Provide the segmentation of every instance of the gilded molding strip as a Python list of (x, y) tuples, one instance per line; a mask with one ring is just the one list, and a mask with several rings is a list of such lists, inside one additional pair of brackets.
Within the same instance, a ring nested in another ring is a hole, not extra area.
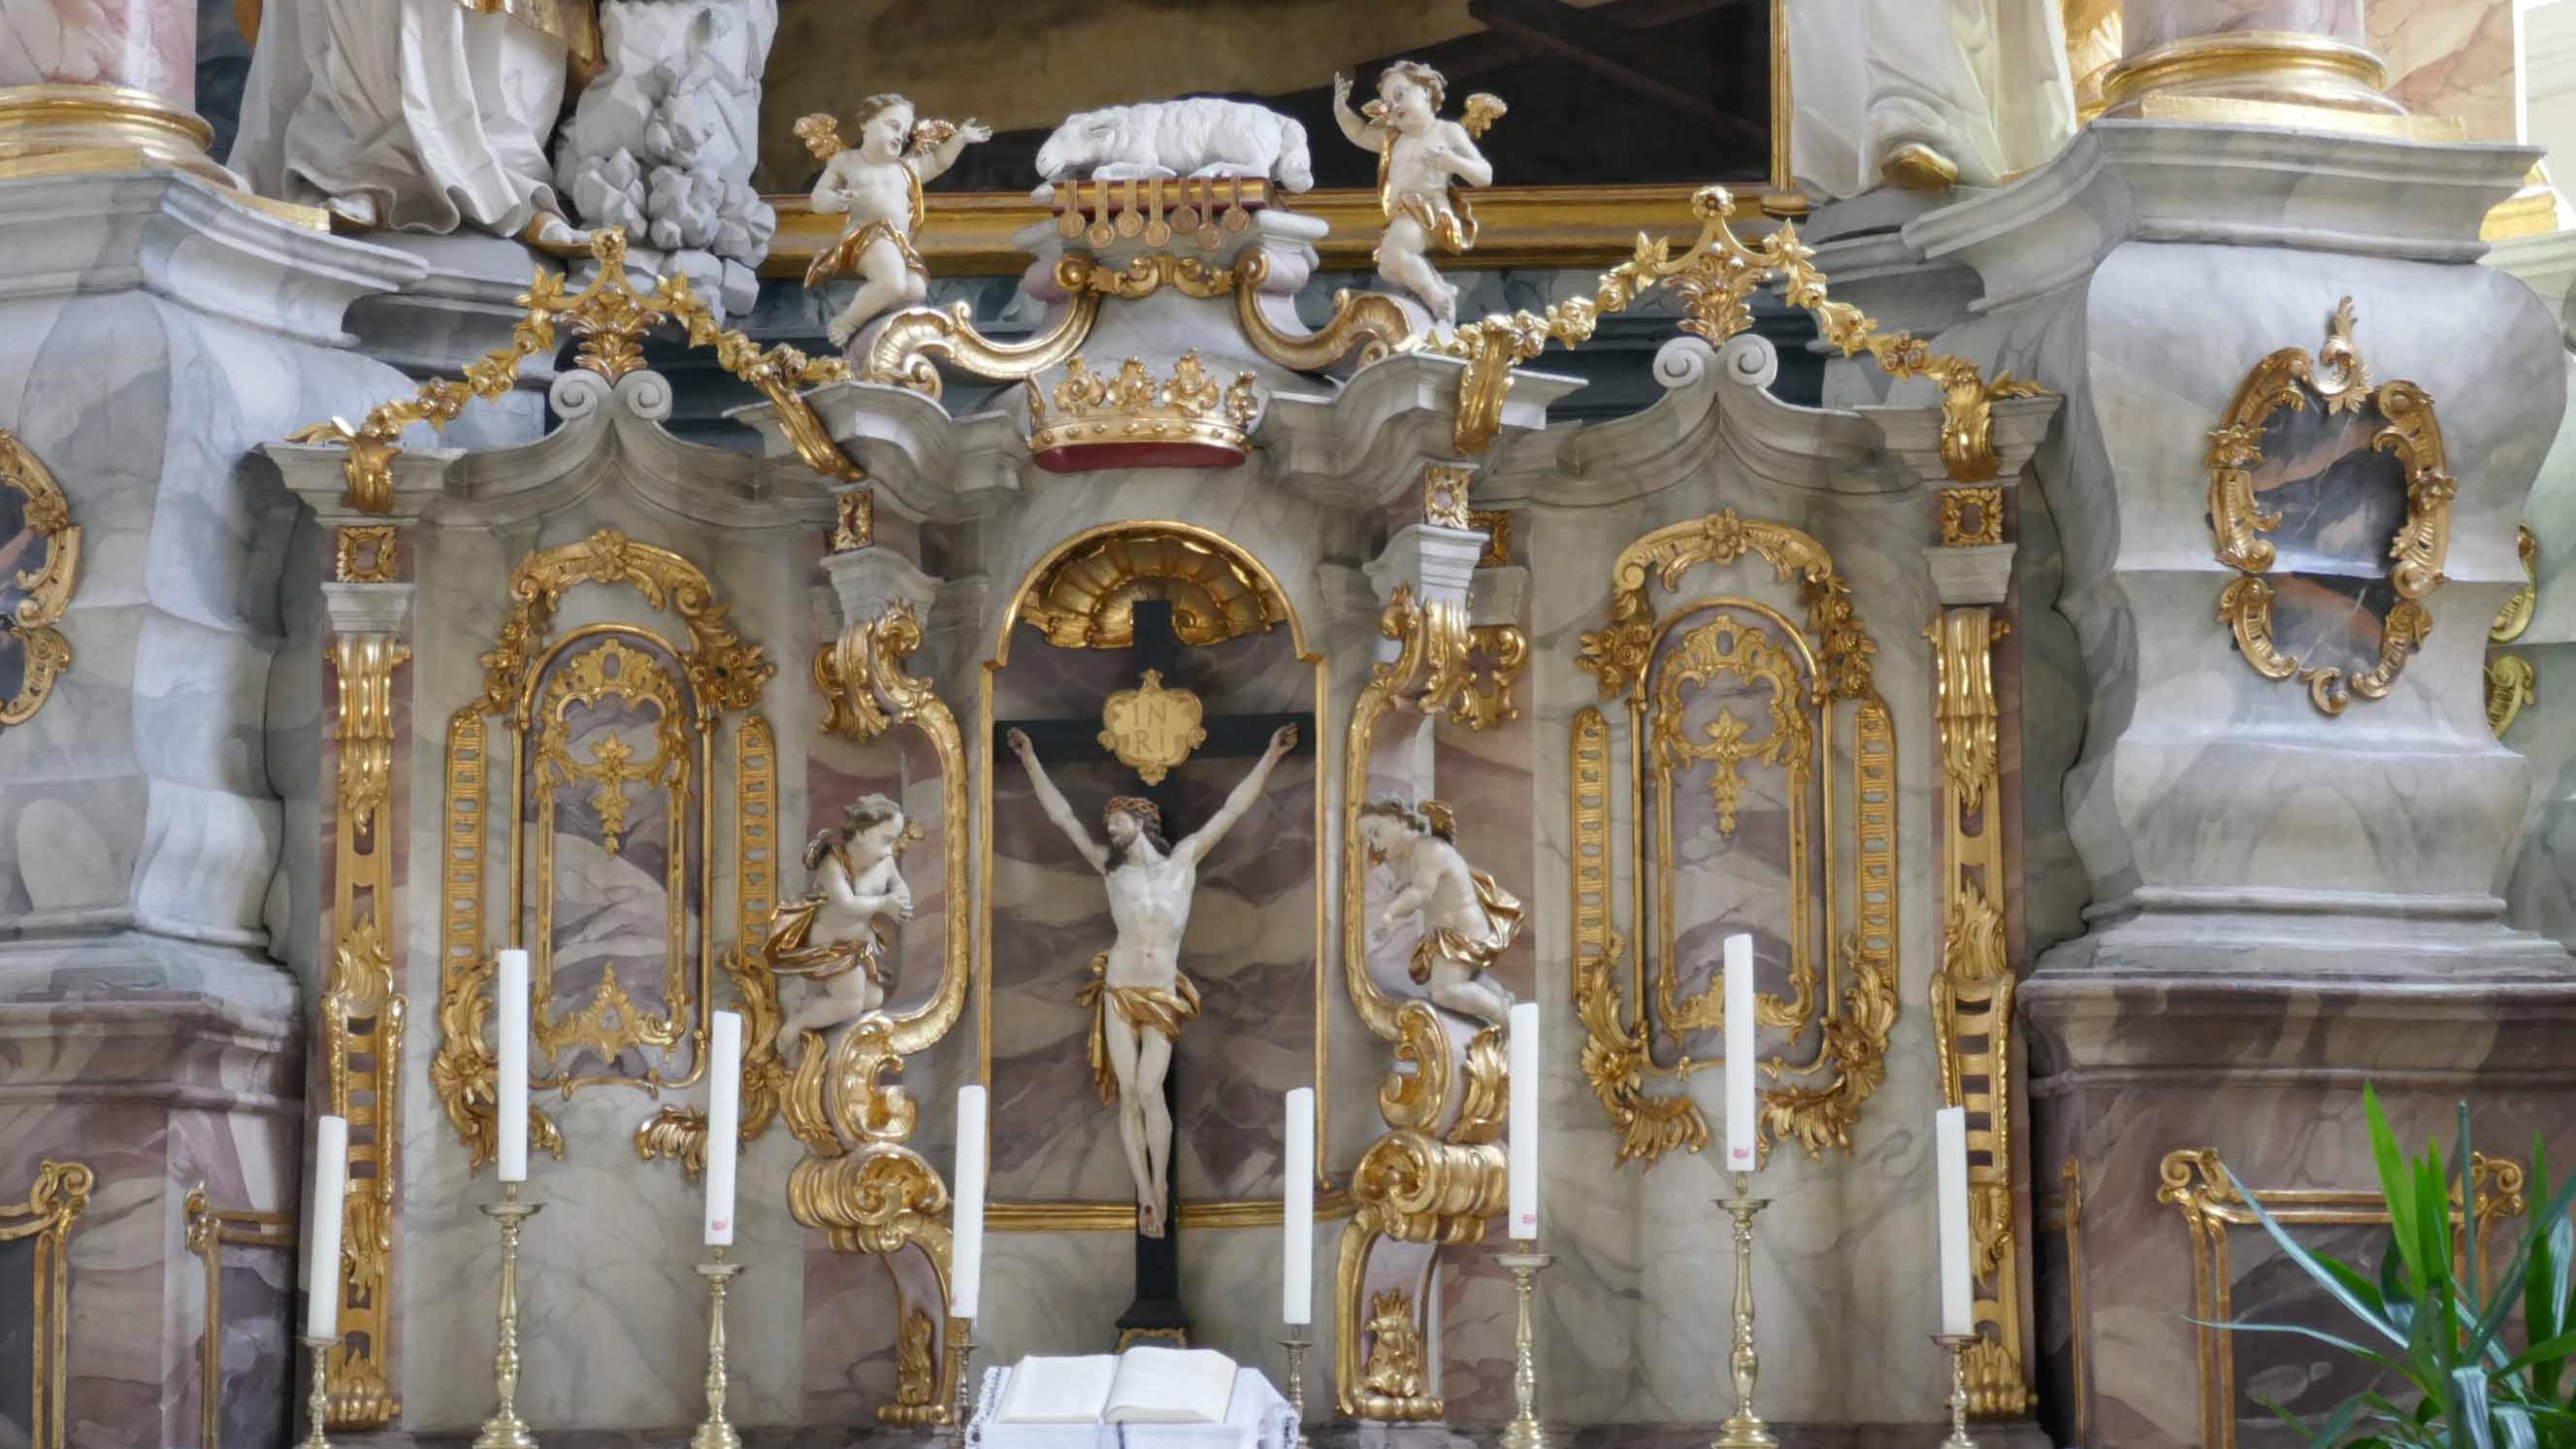
[(1149, 295), (1162, 281), (1160, 272), (1149, 278), (1130, 267), (1131, 286), (1123, 289), (1113, 283), (1094, 284), (1101, 271), (1088, 254), (1070, 253), (1058, 259), (1054, 278), (1071, 298), (1051, 329), (1018, 344), (995, 343), (975, 330), (971, 303), (959, 302), (946, 309), (912, 306), (886, 318), (857, 373), (859, 380), (901, 386), (938, 400), (944, 388), (934, 360), (945, 359), (968, 373), (990, 380), (1023, 381), (1069, 360), (1081, 349), (1097, 322), (1104, 295), (1113, 292), (1123, 297)]
[[(2198, 1345), (2202, 1444), (2209, 1449), (2237, 1449), (2236, 1388), (2229, 1323), (2234, 1320), (2228, 1229), (2258, 1223), (2246, 1200), (2249, 1195), (2281, 1225), (2386, 1225), (2391, 1221), (2378, 1191), (2298, 1188), (2240, 1190), (2215, 1148), (2173, 1150), (2162, 1159), (2157, 1200), (2179, 1209), (2192, 1238), (2194, 1312)], [(2488, 1241), (2499, 1221), (2524, 1214), (2526, 1169), (2516, 1160), (2474, 1153), (2471, 1165), (2473, 1196), (2467, 1215), (2478, 1237), (2483, 1265), (2496, 1266)], [(2455, 1194), (2448, 1208), (2455, 1234), (2455, 1271), (2466, 1271), (2461, 1206)]]
[(347, 1119), (351, 1128), (338, 1280), (340, 1341), (326, 1371), (327, 1426), (343, 1430), (381, 1428), (401, 1413), (391, 1382), (389, 1336), (393, 1299), (393, 1217), (399, 1164), (401, 1067), (407, 1000), (395, 987), (394, 857), (402, 826), (392, 807), (391, 774), (394, 749), (394, 673), (411, 658), (408, 648), (390, 634), (339, 634), (333, 639), (337, 796), (331, 918), (337, 933), (319, 1015), (330, 1111)]
[(556, 355), (558, 319), (569, 322), (580, 342), (576, 365), (613, 381), (641, 368), (643, 336), (665, 320), (680, 322), (692, 347), (713, 347), (723, 370), (758, 390), (776, 408), (782, 429), (807, 467), (827, 477), (859, 481), (859, 471), (831, 440), (798, 389), (849, 377), (848, 367), (840, 358), (811, 358), (784, 344), (764, 351), (742, 332), (723, 329), (683, 274), (659, 278), (648, 294), (630, 281), (623, 228), (595, 231), (588, 251), (600, 264), (597, 278), (579, 294), (567, 294), (563, 272), (542, 268), (515, 304), (525, 310), (508, 343), (465, 367), (461, 379), (434, 378), (420, 384), (414, 396), (378, 404), (355, 426), (337, 417), (288, 434), (291, 442), (339, 445), (347, 450), (345, 506), (364, 513), (385, 514), (393, 508), (392, 466), (405, 430), (421, 422), (443, 431), (473, 399), (496, 400), (511, 392), (527, 359)]
[(2061, 1166), (2062, 1195), (2043, 1201), (2040, 1214), (2042, 1231), (2061, 1231), (2066, 1241), (2070, 1355), (2075, 1403), (2076, 1444), (2093, 1443), (2093, 1421), (2090, 1328), (2085, 1315), (2082, 1221), (2084, 1203), (2080, 1160), (2070, 1156)]
[[(2415, 383), (2399, 379), (2374, 387), (2352, 336), (2355, 320), (2353, 300), (2345, 296), (2329, 322), (2328, 336), (2313, 360), (2303, 348), (2281, 348), (2263, 358), (2239, 384), (2220, 427), (2210, 433), (2206, 460), (2210, 475), (2209, 512), (2217, 560), (2240, 571), (2222, 590), (2217, 611), (2249, 665), (2267, 679), (2301, 678), (2317, 710), (2331, 718), (2342, 715), (2353, 697), (2383, 699), (2433, 624), (2424, 601), (2442, 581), (2457, 482), (2449, 472), (2435, 405)], [(2274, 588), (2268, 576), (2278, 552), (2264, 534), (2282, 524), (2281, 514), (2262, 512), (2253, 489), (2266, 423), (2278, 410), (2303, 411), (2311, 395), (2328, 415), (2375, 409), (2383, 424), (2371, 435), (2371, 449), (2395, 455), (2403, 467), (2408, 511), (2388, 547), (2388, 578), (2398, 596), (2382, 626), (2378, 660), (2349, 676), (2339, 667), (2303, 667), (2279, 649), (2273, 627)]]
[(83, 529), (71, 523), (67, 499), (51, 472), (10, 430), (0, 427), (0, 485), (21, 495), (20, 522), (25, 532), (43, 541), (42, 559), (34, 568), (16, 570), (13, 582), (22, 593), (12, 610), (0, 613), (0, 634), (15, 638), (21, 677), (14, 697), (0, 701), (0, 728), (25, 723), (45, 703), (57, 678), (73, 664), (71, 646), (55, 626), (62, 619), (78, 579)]
[[(1782, 1083), (1764, 1089), (1760, 1119), (1766, 1143), (1794, 1140), (1813, 1158), (1829, 1145), (1851, 1150), (1851, 1126), (1885, 1075), (1885, 1053), (1896, 1015), (1896, 760), (1891, 715), (1872, 683), (1870, 656), (1876, 652), (1827, 550), (1799, 529), (1724, 512), (1658, 529), (1630, 544), (1615, 564), (1609, 622), (1583, 638), (1580, 666), (1596, 676), (1603, 699), (1626, 699), (1630, 725), (1628, 798), (1634, 915), (1650, 920), (1648, 881), (1672, 869), (1669, 838), (1651, 853), (1646, 839), (1647, 712), (1662, 677), (1656, 649), (1669, 630), (1732, 601), (1699, 598), (1658, 619), (1650, 592), (1657, 583), (1669, 591), (1700, 563), (1730, 565), (1750, 553), (1799, 586), (1809, 616), (1805, 633), (1791, 632), (1812, 662), (1805, 690), (1824, 702), (1849, 704), (1847, 735), (1855, 776), (1848, 818), (1842, 816), (1832, 777), (1833, 750), (1820, 750), (1818, 793), (1828, 820), (1819, 900), (1793, 909), (1822, 911), (1828, 971), (1811, 1017), (1774, 1000), (1766, 1021), (1792, 1016), (1820, 1027), (1820, 1055), (1803, 1066), (1773, 1062), (1783, 1078), (1830, 1072), (1822, 1085)], [(1686, 1058), (1669, 1067), (1654, 1061), (1643, 1006), (1648, 985), (1644, 961), (1630, 961), (1624, 1002), (1615, 965), (1625, 945), (1606, 905), (1597, 922), (1577, 910), (1576, 1011), (1587, 1027), (1584, 1071), (1622, 1136), (1621, 1155), (1654, 1163), (1667, 1150), (1705, 1146), (1707, 1123), (1684, 1096), (1649, 1096), (1642, 1085), (1647, 1076), (1680, 1075), (1719, 1064)], [(1574, 750), (1577, 852), (1609, 851), (1607, 722), (1597, 710), (1578, 716)], [(1834, 839), (1847, 829), (1855, 854), (1853, 932), (1841, 932)], [(1578, 898), (1588, 889), (1578, 866)]]
[(2003, 629), (1987, 607), (1950, 609), (1929, 631), (1935, 645), (1936, 707), (1943, 768), (1943, 877), (1946, 900), (1942, 959), (1930, 985), (1930, 1001), (1945, 1104), (1967, 1109), (1978, 1341), (1965, 1351), (1971, 1413), (1983, 1417), (2020, 1417), (2035, 1405), (2025, 1366), (2020, 1256), (2016, 1242), (2011, 1072), (2015, 976), (2008, 955), (2005, 910), (2009, 882), (2004, 854), (1998, 744), (1999, 713), (1992, 682), (1992, 645)]
[(199, 1183), (184, 1198), (184, 1245), (200, 1258), (204, 1268), (205, 1309), (200, 1337), (201, 1446), (205, 1449), (220, 1449), (223, 1319), (221, 1248), (229, 1245), (293, 1251), (298, 1241), (290, 1214), (214, 1208), (205, 1186)]
[[(1028, 1200), (991, 1203), (986, 1219), (987, 1232), (1110, 1232), (1133, 1234), (1137, 1220), (1134, 1204), (1089, 1200)], [(1180, 1227), (1195, 1229), (1277, 1229), (1284, 1213), (1279, 1198), (1187, 1200), (1175, 1206), (1175, 1221)], [(1348, 1219), (1357, 1209), (1349, 1190), (1338, 1188), (1317, 1193), (1314, 1216), (1320, 1222)]]
[(34, 1239), (30, 1328), (31, 1449), (67, 1449), (66, 1418), (70, 1316), (68, 1273), (69, 1240), (75, 1223), (88, 1207), (96, 1176), (86, 1164), (45, 1159), (39, 1163), (37, 1177), (23, 1204), (0, 1204), (0, 1243)]

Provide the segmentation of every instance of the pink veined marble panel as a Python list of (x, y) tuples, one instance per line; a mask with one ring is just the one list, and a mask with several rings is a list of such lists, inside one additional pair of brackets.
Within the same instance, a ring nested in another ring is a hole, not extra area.
[(2416, 114), (2461, 117), (2472, 140), (2509, 141), (2515, 139), (2513, 0), (2371, 0), (2366, 12), (2370, 47), (2388, 63), (2389, 93)]
[(147, 91), (182, 106), (193, 106), (197, 8), (195, 0), (0, 0), (0, 86), (58, 83), (119, 85)]

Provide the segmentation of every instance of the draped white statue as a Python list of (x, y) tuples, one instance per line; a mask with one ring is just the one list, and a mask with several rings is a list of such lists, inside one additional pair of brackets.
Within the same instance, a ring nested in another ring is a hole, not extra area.
[(509, 14), (483, 13), (462, 0), (270, 0), (263, 14), (230, 164), (260, 195), (326, 207), (356, 226), (447, 233), (464, 226), (535, 240), (573, 242), (582, 237), (564, 218), (545, 148), (563, 106), (572, 43), (596, 53), (595, 14), (588, 0), (566, 0), (538, 9), (543, 25)]
[(2059, 0), (1801, 0), (1790, 14), (1793, 176), (1803, 188), (1827, 198), (1845, 198), (1887, 183), (1919, 190), (1937, 190), (1955, 183), (1990, 187), (2053, 156), (2074, 133), (2075, 113)]

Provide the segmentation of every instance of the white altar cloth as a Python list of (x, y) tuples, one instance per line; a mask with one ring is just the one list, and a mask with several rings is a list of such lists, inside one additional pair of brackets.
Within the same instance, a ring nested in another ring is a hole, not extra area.
[(970, 1449), (1291, 1449), (1296, 1440), (1295, 1414), (1290, 1404), (1256, 1368), (1238, 1367), (1226, 1421), (1216, 1424), (1001, 1424), (990, 1422), (998, 1410), (1011, 1368), (993, 1366), (984, 1374), (967, 1437)]

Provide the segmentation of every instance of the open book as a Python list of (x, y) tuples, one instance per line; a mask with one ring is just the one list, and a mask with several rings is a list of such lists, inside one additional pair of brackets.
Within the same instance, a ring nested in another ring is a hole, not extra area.
[(1011, 1368), (993, 1421), (1000, 1424), (1214, 1424), (1226, 1421), (1237, 1378), (1237, 1364), (1226, 1355), (1210, 1350), (1182, 1350), (1137, 1345), (1119, 1356), (1027, 1357)]

